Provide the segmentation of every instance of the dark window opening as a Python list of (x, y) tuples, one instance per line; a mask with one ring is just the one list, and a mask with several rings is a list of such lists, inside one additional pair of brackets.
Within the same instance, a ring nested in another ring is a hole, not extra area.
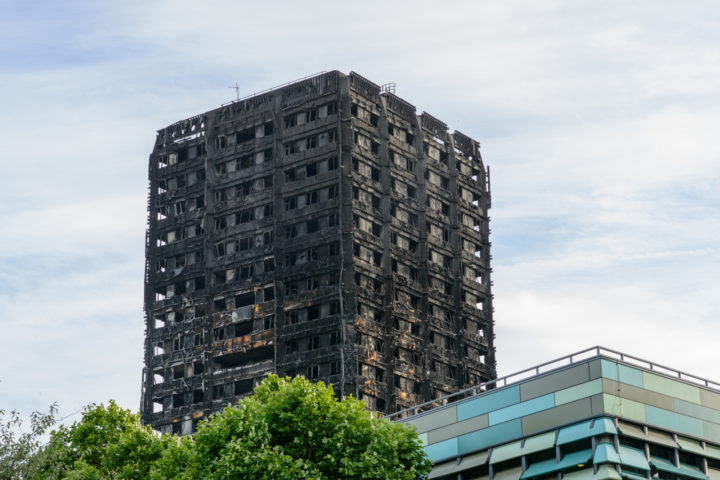
[(265, 287), (263, 291), (264, 296), (264, 300), (265, 302), (274, 300), (275, 297), (274, 292), (274, 287), (272, 286), (268, 286), (270, 287)]
[(225, 386), (223, 385), (218, 385), (213, 387), (213, 392), (212, 396), (215, 400), (224, 398), (225, 394)]
[(381, 266), (382, 262), (382, 253), (377, 252), (373, 252), (373, 263), (378, 266)]
[(252, 391), (254, 386), (254, 382), (253, 379), (245, 379), (243, 380), (239, 380), (234, 383), (234, 391), (235, 395), (241, 395), (246, 394)]
[(225, 336), (225, 331), (224, 327), (218, 327), (220, 328), (215, 328), (213, 332), (213, 337), (215, 341), (217, 341), (224, 340)]
[(239, 144), (250, 141), (255, 139), (255, 130), (254, 128), (250, 128), (245, 130), (241, 131), (236, 134), (236, 143)]
[(255, 304), (255, 296), (254, 292), (248, 292), (243, 294), (235, 296), (235, 307), (238, 308)]
[(252, 320), (233, 325), (233, 331), (234, 337), (241, 337), (251, 333), (253, 329), (253, 324)]
[(274, 258), (268, 258), (263, 261), (264, 267), (264, 272), (270, 272), (274, 271), (275, 267), (275, 265)]

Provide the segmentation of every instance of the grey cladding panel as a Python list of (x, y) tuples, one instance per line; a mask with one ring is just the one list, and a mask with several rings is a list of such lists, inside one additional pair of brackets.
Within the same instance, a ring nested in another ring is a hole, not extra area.
[(713, 392), (700, 388), (701, 403), (705, 406), (718, 410), (720, 410), (720, 393)]
[(599, 358), (588, 363), (589, 370), (590, 380), (593, 380), (602, 377), (602, 371), (601, 362)]
[(523, 435), (527, 435), (555, 427), (592, 416), (592, 409), (591, 398), (589, 397), (533, 414), (526, 416), (522, 418), (522, 431)]
[(534, 398), (553, 392), (567, 388), (586, 382), (590, 380), (588, 363), (569, 368), (553, 374), (543, 376), (537, 379), (526, 382), (520, 385), (520, 393), (521, 401), (525, 401)]
[(428, 436), (428, 443), (430, 444), (458, 436), (488, 427), (488, 414), (483, 414), (464, 421), (452, 424), (435, 430), (429, 431)]
[(616, 396), (644, 404), (670, 411), (674, 410), (673, 398), (665, 395), (640, 388), (624, 383), (619, 383), (616, 381), (605, 378), (603, 378), (603, 392)]
[(592, 415), (594, 416), (599, 415), (604, 413), (603, 397), (602, 394), (598, 394), (591, 397), (591, 401)]
[(436, 410), (431, 413), (414, 418), (406, 423), (416, 426), (418, 433), (426, 432), (453, 424), (457, 422), (457, 417), (456, 406), (451, 406), (453, 407), (437, 410)]

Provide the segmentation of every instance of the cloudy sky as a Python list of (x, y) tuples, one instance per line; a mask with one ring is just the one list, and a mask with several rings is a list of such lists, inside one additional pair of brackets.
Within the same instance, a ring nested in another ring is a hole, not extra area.
[(242, 96), (324, 70), (355, 71), (377, 83), (396, 82), (398, 95), (481, 142), (492, 180), (492, 232), (498, 368), (502, 375), (598, 344), (720, 381), (720, 355), (720, 9), (715, 1), (417, 1), (144, 1), (102, 2), (83, 0), (17, 2), (0, 0), (0, 401), (0, 409), (16, 407), (26, 411), (57, 401), (64, 416), (89, 403), (113, 399), (133, 410), (139, 406), (143, 343), (142, 294), (147, 163), (157, 129), (232, 100), (236, 81)]

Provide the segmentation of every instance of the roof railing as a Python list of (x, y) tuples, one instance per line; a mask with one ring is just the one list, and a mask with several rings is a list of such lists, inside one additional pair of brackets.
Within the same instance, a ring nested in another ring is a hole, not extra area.
[(493, 389), (508, 386), (552, 370), (602, 356), (614, 359), (668, 376), (720, 391), (720, 383), (713, 381), (634, 356), (600, 346), (596, 346), (574, 353), (492, 380), (453, 393), (385, 416), (389, 420), (404, 418), (409, 415), (415, 415), (436, 407), (440, 407), (465, 398), (483, 394)]
[(322, 75), (328, 73), (327, 71), (323, 71), (310, 75), (288, 82), (260, 91), (251, 94), (244, 97), (233, 100), (222, 104), (221, 107), (244, 101), (254, 97), (280, 89), (289, 86), (293, 84), (302, 82)]

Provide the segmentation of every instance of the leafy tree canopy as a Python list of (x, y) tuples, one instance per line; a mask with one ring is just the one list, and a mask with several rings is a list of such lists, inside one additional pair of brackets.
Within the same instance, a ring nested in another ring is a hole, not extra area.
[(332, 388), (320, 383), (312, 383), (301, 377), (291, 379), (270, 375), (257, 387), (253, 396), (247, 397), (200, 424), (194, 436), (181, 438), (170, 435), (161, 435), (140, 424), (138, 415), (120, 408), (113, 401), (107, 406), (90, 406), (85, 410), (82, 420), (69, 427), (61, 427), (52, 433), (50, 441), (37, 455), (39, 476), (30, 478), (99, 480), (150, 479), (154, 480), (179, 479), (254, 479), (288, 479), (390, 479), (407, 480), (425, 478), (431, 467), (416, 433), (411, 427), (372, 417), (361, 402), (352, 398), (337, 401)]
[(34, 412), (30, 415), (30, 421), (28, 425), (17, 410), (6, 412), (0, 409), (0, 479), (18, 479), (33, 478), (36, 464), (35, 460), (38, 452), (42, 445), (41, 438), (54, 423), (57, 412), (57, 404), (51, 404), (48, 413)]

